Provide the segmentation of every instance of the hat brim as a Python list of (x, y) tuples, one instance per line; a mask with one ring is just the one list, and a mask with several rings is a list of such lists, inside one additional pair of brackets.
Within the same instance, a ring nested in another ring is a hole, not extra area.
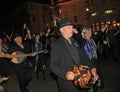
[(59, 29), (66, 26), (71, 26), (69, 25), (73, 26), (73, 24), (66, 24), (59, 26)]

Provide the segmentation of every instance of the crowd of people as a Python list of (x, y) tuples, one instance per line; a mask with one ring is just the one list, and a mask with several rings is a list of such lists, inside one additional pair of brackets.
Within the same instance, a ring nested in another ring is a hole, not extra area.
[[(103, 88), (104, 87), (104, 83), (99, 63), (100, 63), (98, 59), (100, 57), (106, 60), (113, 59), (113, 62), (118, 62), (117, 58), (120, 53), (120, 47), (119, 49), (120, 43), (119, 44), (120, 38), (120, 32), (119, 27), (116, 29), (113, 28), (112, 24), (108, 24), (103, 26), (98, 32), (97, 30), (97, 34), (94, 34), (91, 28), (89, 27), (76, 28), (72, 22), (69, 19), (65, 18), (66, 19), (61, 19), (59, 22), (58, 35), (54, 36), (50, 34), (50, 29), (48, 29), (47, 33), (37, 33), (30, 37), (29, 39), (29, 35), (27, 38), (23, 38), (23, 36), (19, 33), (17, 33), (9, 35), (5, 34), (6, 35), (0, 35), (0, 78), (7, 78), (9, 81), (10, 75), (9, 66), (11, 63), (14, 67), (18, 81), (21, 92), (32, 92), (27, 87), (32, 79), (32, 73), (35, 72), (36, 76), (37, 79), (41, 78), (45, 80), (47, 80), (46, 71), (47, 71), (47, 67), (50, 67), (50, 71), (54, 74), (56, 75), (56, 81), (58, 85), (58, 88), (59, 92), (97, 92), (98, 87), (102, 87)], [(92, 79), (94, 83), (93, 87), (84, 89), (76, 87), (73, 83), (73, 82), (76, 78), (76, 74), (72, 71), (74, 66), (76, 64), (79, 68), (81, 65), (88, 66), (90, 70)], [(48, 61), (50, 65), (45, 64)], [(31, 60), (35, 61), (36, 62), (32, 62)], [(98, 84), (102, 84), (100, 85), (98, 86)]]

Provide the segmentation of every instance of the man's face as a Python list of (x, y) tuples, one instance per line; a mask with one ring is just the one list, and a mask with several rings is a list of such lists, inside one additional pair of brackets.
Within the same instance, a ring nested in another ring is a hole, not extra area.
[(17, 37), (13, 40), (18, 43), (21, 43), (22, 41), (22, 37), (20, 36)]
[(66, 37), (69, 38), (73, 36), (73, 26), (72, 25), (68, 25), (61, 28), (61, 34)]

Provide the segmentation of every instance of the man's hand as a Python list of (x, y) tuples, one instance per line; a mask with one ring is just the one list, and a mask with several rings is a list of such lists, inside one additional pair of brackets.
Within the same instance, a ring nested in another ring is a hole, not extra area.
[(91, 71), (93, 76), (93, 80), (95, 83), (98, 79), (98, 75), (96, 69), (97, 68), (93, 68)]
[(78, 33), (77, 29), (73, 28), (73, 32), (74, 34), (78, 34)]
[(72, 71), (68, 71), (66, 74), (66, 79), (69, 80), (74, 80), (75, 76), (75, 75)]
[(13, 55), (9, 54), (5, 54), (5, 57), (8, 58), (19, 58), (19, 55), (15, 54)]
[(36, 56), (36, 53), (35, 52), (30, 55), (32, 56)]

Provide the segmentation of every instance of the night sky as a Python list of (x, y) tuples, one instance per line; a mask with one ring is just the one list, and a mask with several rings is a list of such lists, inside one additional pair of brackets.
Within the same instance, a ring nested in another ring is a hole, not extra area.
[[(1, 0), (0, 5), (0, 33), (1, 31), (1, 30), (8, 27), (9, 26), (10, 16), (13, 14), (16, 7), (17, 6), (24, 2), (29, 1), (40, 2), (44, 3), (51, 4), (51, 0)], [(57, 2), (55, 1), (59, 1), (57, 0), (53, 0), (54, 2), (55, 3)]]
[[(50, 3), (51, 0), (1, 0), (0, 4), (0, 8), (1, 14), (0, 13), (1, 16), (4, 15), (8, 14), (14, 10), (16, 6), (22, 3), (23, 2), (28, 1), (41, 2), (49, 4), (51, 4), (51, 1)], [(55, 3), (57, 0), (54, 0)]]

